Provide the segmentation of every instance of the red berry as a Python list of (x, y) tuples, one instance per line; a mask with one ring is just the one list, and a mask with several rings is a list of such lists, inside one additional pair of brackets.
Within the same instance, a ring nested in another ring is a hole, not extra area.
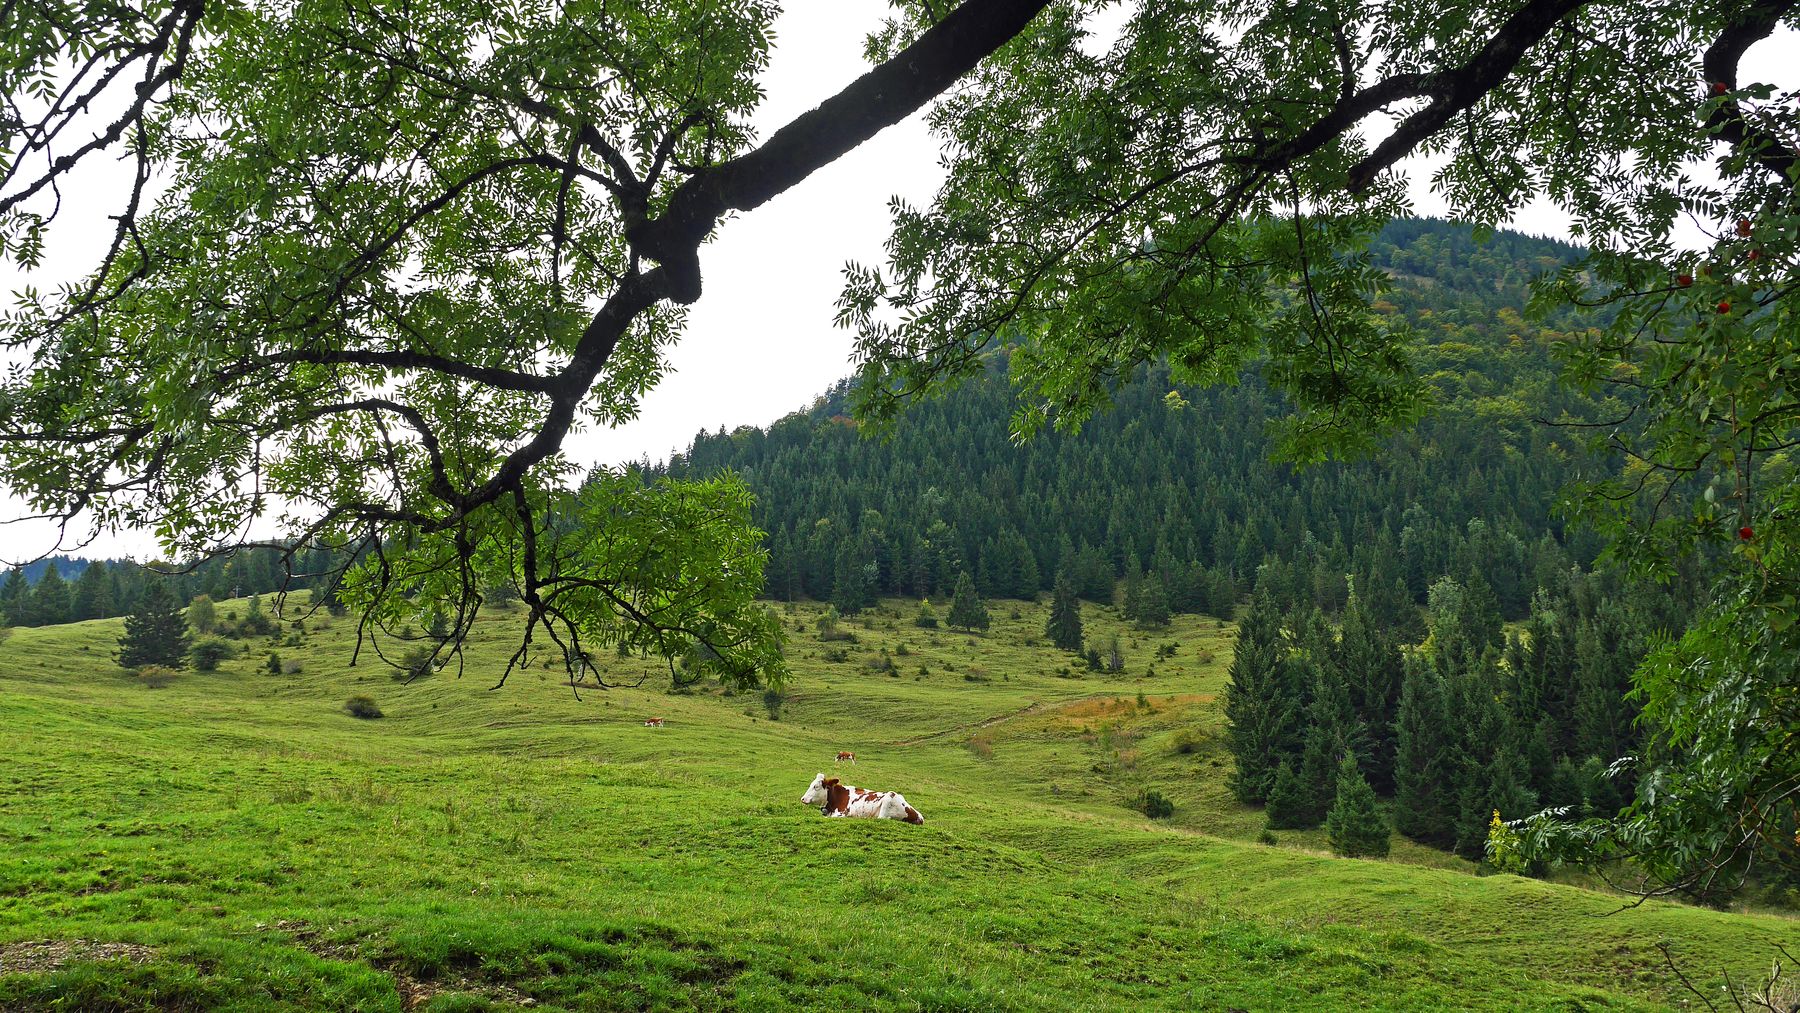
[(1731, 310), (1731, 305), (1729, 301), (1720, 301), (1717, 306), (1717, 312), (1720, 314), (1729, 314)]
[(1693, 277), (1688, 274), (1681, 274), (1676, 277), (1676, 283), (1678, 287), (1690, 287), (1693, 283)]
[(1744, 526), (1739, 529), (1738, 534), (1741, 540), (1748, 541), (1752, 539), (1754, 534), (1753, 529), (1749, 526)]
[(1736, 221), (1736, 230), (1738, 235), (1742, 237), (1747, 237), (1751, 235), (1751, 222), (1747, 219), (1741, 218)]
[(1729, 91), (1728, 86), (1722, 82), (1715, 82), (1712, 86), (1712, 90), (1715, 95), (1724, 95)]
[(1757, 250), (1753, 249), (1749, 251), (1748, 250), (1747, 259), (1751, 261), (1755, 261), (1759, 259), (1761, 253)]

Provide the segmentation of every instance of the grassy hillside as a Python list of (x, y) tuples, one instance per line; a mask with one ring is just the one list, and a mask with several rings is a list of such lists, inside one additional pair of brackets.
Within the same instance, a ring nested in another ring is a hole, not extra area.
[[(890, 1008), (895, 1009), (1648, 1008), (1681, 1000), (1654, 944), (1664, 940), (1697, 981), (1755, 980), (1777, 943), (1800, 935), (1795, 921), (1656, 904), (1617, 914), (1617, 898), (1514, 877), (1477, 877), (1456, 860), (1399, 842), (1392, 862), (1331, 859), (1315, 834), (1284, 834), (1275, 847), (1253, 843), (1262, 821), (1228, 800), (1218, 703), (1233, 631), (1216, 620), (1186, 617), (1158, 635), (1137, 634), (1088, 608), (1089, 635), (1120, 632), (1128, 662), (1123, 676), (1064, 677), (1069, 659), (1041, 642), (1041, 606), (996, 602), (994, 628), (981, 637), (911, 626), (909, 603), (894, 602), (844, 627), (857, 641), (820, 643), (808, 606), (786, 615), (797, 681), (777, 722), (759, 695), (667, 694), (653, 665), (606, 657), (608, 678), (649, 677), (642, 688), (574, 693), (556, 672), (534, 666), (489, 693), (517, 632), (516, 616), (483, 627), (467, 673), (401, 686), (372, 664), (348, 668), (352, 625), (311, 623), (303, 646), (280, 648), (302, 671), (271, 677), (260, 652), (158, 690), (136, 685), (109, 662), (118, 620), (15, 631), (0, 644), (0, 714), (8, 760), (0, 772), (0, 1009), (335, 1009)], [(927, 825), (822, 819), (797, 798), (839, 748), (857, 752), (851, 783), (903, 790)], [(1175, 799), (1175, 817), (1153, 823), (1126, 806), (1146, 786)], [(375, 697), (386, 717), (358, 721), (341, 707), (356, 692)]]

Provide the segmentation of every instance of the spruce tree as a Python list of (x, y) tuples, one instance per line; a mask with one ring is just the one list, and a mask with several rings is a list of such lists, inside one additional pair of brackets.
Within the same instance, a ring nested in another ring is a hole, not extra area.
[(966, 572), (959, 573), (955, 588), (952, 604), (946, 619), (946, 626), (968, 630), (986, 630), (991, 623), (984, 604), (977, 594), (973, 581)]
[(1045, 630), (1046, 635), (1057, 648), (1067, 651), (1081, 652), (1083, 641), (1083, 632), (1079, 600), (1069, 573), (1065, 570), (1058, 573), (1054, 587), (1052, 604)]
[(1348, 690), (1329, 666), (1310, 664), (1313, 690), (1307, 709), (1307, 725), (1298, 773), (1302, 789), (1295, 804), (1305, 813), (1305, 826), (1316, 826), (1325, 819), (1335, 793), (1340, 759), (1346, 755), (1358, 760), (1367, 753), (1367, 739), (1351, 706)]
[(110, 617), (113, 613), (112, 582), (104, 562), (94, 561), (89, 563), (76, 583), (71, 614), (73, 621), (80, 621)]
[(1269, 829), (1309, 829), (1317, 827), (1322, 817), (1317, 812), (1317, 798), (1312, 786), (1308, 785), (1288, 760), (1283, 759), (1279, 764), (1267, 794), (1266, 815)]
[(1457, 800), (1452, 777), (1454, 770), (1445, 687), (1441, 678), (1424, 660), (1409, 660), (1404, 678), (1396, 728), (1395, 799), (1395, 822), (1401, 832), (1412, 839), (1427, 843), (1448, 844), (1454, 839)]
[(833, 577), (833, 588), (830, 600), (842, 615), (855, 615), (873, 600), (873, 591), (869, 584), (866, 561), (853, 543), (846, 542), (837, 553)]
[(22, 568), (10, 569), (4, 584), (0, 584), (0, 623), (12, 626), (29, 625), (31, 600), (31, 592)]
[(1287, 657), (1287, 646), (1272, 597), (1260, 586), (1238, 631), (1224, 707), (1228, 728), (1228, 741), (1236, 764), (1229, 782), (1238, 799), (1251, 804), (1266, 799), (1283, 759), (1297, 760), (1302, 738), (1303, 696), (1294, 668)]
[(69, 623), (72, 609), (72, 598), (68, 583), (61, 576), (55, 563), (50, 562), (32, 592), (31, 625), (41, 626)]
[(136, 610), (125, 619), (125, 634), (119, 641), (120, 649), (116, 659), (124, 668), (137, 668), (144, 665), (158, 665), (178, 669), (185, 667), (188, 648), (188, 625), (165, 581), (157, 580), (151, 582), (140, 599)]
[(1129, 599), (1126, 604), (1126, 616), (1142, 626), (1157, 627), (1168, 625), (1171, 615), (1168, 595), (1163, 574), (1154, 572), (1140, 578), (1132, 586)]
[(1384, 857), (1389, 853), (1390, 833), (1386, 819), (1379, 810), (1375, 792), (1364, 777), (1354, 757), (1346, 752), (1337, 769), (1335, 799), (1326, 820), (1329, 841), (1334, 852), (1345, 857)]
[(1350, 703), (1366, 737), (1366, 774), (1377, 793), (1392, 793), (1394, 780), (1395, 729), (1403, 670), (1401, 653), (1390, 632), (1379, 625), (1359, 590), (1349, 600), (1343, 617), (1342, 632), (1332, 654), (1332, 664), (1349, 693)]

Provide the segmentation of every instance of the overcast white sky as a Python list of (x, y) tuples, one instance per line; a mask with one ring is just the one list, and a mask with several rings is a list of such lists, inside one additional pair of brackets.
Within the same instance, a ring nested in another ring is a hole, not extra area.
[[(565, 444), (572, 457), (584, 465), (622, 463), (646, 456), (658, 460), (687, 445), (698, 431), (766, 424), (803, 406), (850, 370), (851, 335), (831, 325), (845, 261), (879, 262), (888, 229), (887, 202), (893, 194), (925, 204), (942, 180), (936, 147), (917, 115), (860, 147), (758, 210), (727, 223), (701, 254), (706, 292), (691, 311), (685, 337), (670, 351), (671, 375), (645, 399), (640, 420), (620, 428), (576, 434)], [(864, 37), (890, 10), (884, 0), (790, 0), (779, 23), (759, 124), (765, 134), (831, 95), (867, 68), (860, 56)], [(46, 269), (28, 277), (0, 265), (0, 292), (10, 293), (25, 281), (44, 288), (78, 273), (109, 229), (105, 216), (116, 207), (105, 191), (126, 185), (128, 174), (113, 172), (71, 187), (71, 214), (57, 224)], [(0, 525), (0, 565), (49, 550), (53, 533), (41, 525)], [(1794, 38), (1767, 41), (1754, 52), (1762, 67), (1745, 66), (1746, 81), (1790, 70)], [(90, 556), (155, 555), (154, 542), (143, 534), (104, 535), (83, 553)], [(1552, 207), (1530, 208), (1513, 226), (1532, 233), (1567, 237), (1566, 221)], [(1427, 192), (1430, 165), (1402, 165), (1410, 173), (1420, 214), (1443, 213), (1443, 204)], [(18, 499), (0, 492), (0, 520), (16, 519), (26, 511)]]

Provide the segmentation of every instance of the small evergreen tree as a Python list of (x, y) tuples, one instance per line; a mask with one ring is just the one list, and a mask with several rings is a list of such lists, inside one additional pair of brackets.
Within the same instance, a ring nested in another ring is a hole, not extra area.
[(31, 625), (41, 626), (62, 624), (70, 621), (72, 606), (72, 598), (68, 583), (62, 579), (55, 563), (51, 562), (47, 566), (32, 594)]
[(1309, 829), (1317, 826), (1321, 818), (1317, 812), (1316, 798), (1311, 786), (1306, 784), (1290, 762), (1284, 759), (1280, 762), (1267, 794), (1266, 814), (1269, 827), (1273, 829)]
[(1302, 691), (1289, 660), (1276, 606), (1266, 588), (1259, 587), (1239, 631), (1229, 675), (1224, 708), (1228, 726), (1228, 741), (1236, 764), (1229, 783), (1239, 799), (1250, 804), (1265, 800), (1283, 759), (1296, 758), (1302, 742)]
[(1058, 573), (1054, 587), (1052, 605), (1045, 632), (1053, 644), (1061, 650), (1080, 652), (1083, 644), (1083, 632), (1079, 601), (1067, 570)]
[(28, 625), (30, 617), (31, 593), (22, 568), (15, 568), (9, 571), (6, 581), (0, 587), (0, 623), (13, 626), (21, 626)]
[(1387, 822), (1379, 810), (1375, 793), (1363, 775), (1353, 755), (1347, 752), (1340, 761), (1337, 774), (1335, 800), (1326, 819), (1326, 827), (1333, 852), (1346, 857), (1384, 857), (1389, 853), (1390, 833)]
[(978, 596), (973, 581), (967, 573), (959, 573), (952, 604), (945, 623), (950, 627), (968, 630), (987, 630), (990, 625), (990, 619), (984, 604)]
[(1164, 577), (1161, 573), (1151, 573), (1135, 581), (1132, 585), (1126, 608), (1126, 617), (1143, 626), (1156, 627), (1168, 625), (1171, 615), (1169, 599)]
[(210, 596), (203, 594), (195, 597), (190, 604), (187, 611), (187, 620), (196, 632), (203, 635), (210, 634), (217, 626), (217, 613), (215, 603)]
[(82, 621), (109, 617), (114, 614), (112, 584), (105, 564), (95, 560), (86, 567), (77, 582), (73, 600), (71, 620)]
[(939, 624), (939, 620), (928, 599), (921, 599), (913, 621), (915, 626), (921, 628), (936, 628)]
[(119, 643), (118, 661), (124, 668), (137, 668), (144, 665), (159, 665), (178, 670), (186, 665), (189, 632), (187, 623), (165, 581), (155, 580), (149, 583), (134, 612), (125, 618), (125, 632)]
[(1446, 692), (1442, 679), (1424, 661), (1408, 661), (1397, 718), (1395, 776), (1396, 783), (1395, 816), (1398, 829), (1408, 837), (1425, 843), (1448, 844), (1454, 839), (1456, 803)]

